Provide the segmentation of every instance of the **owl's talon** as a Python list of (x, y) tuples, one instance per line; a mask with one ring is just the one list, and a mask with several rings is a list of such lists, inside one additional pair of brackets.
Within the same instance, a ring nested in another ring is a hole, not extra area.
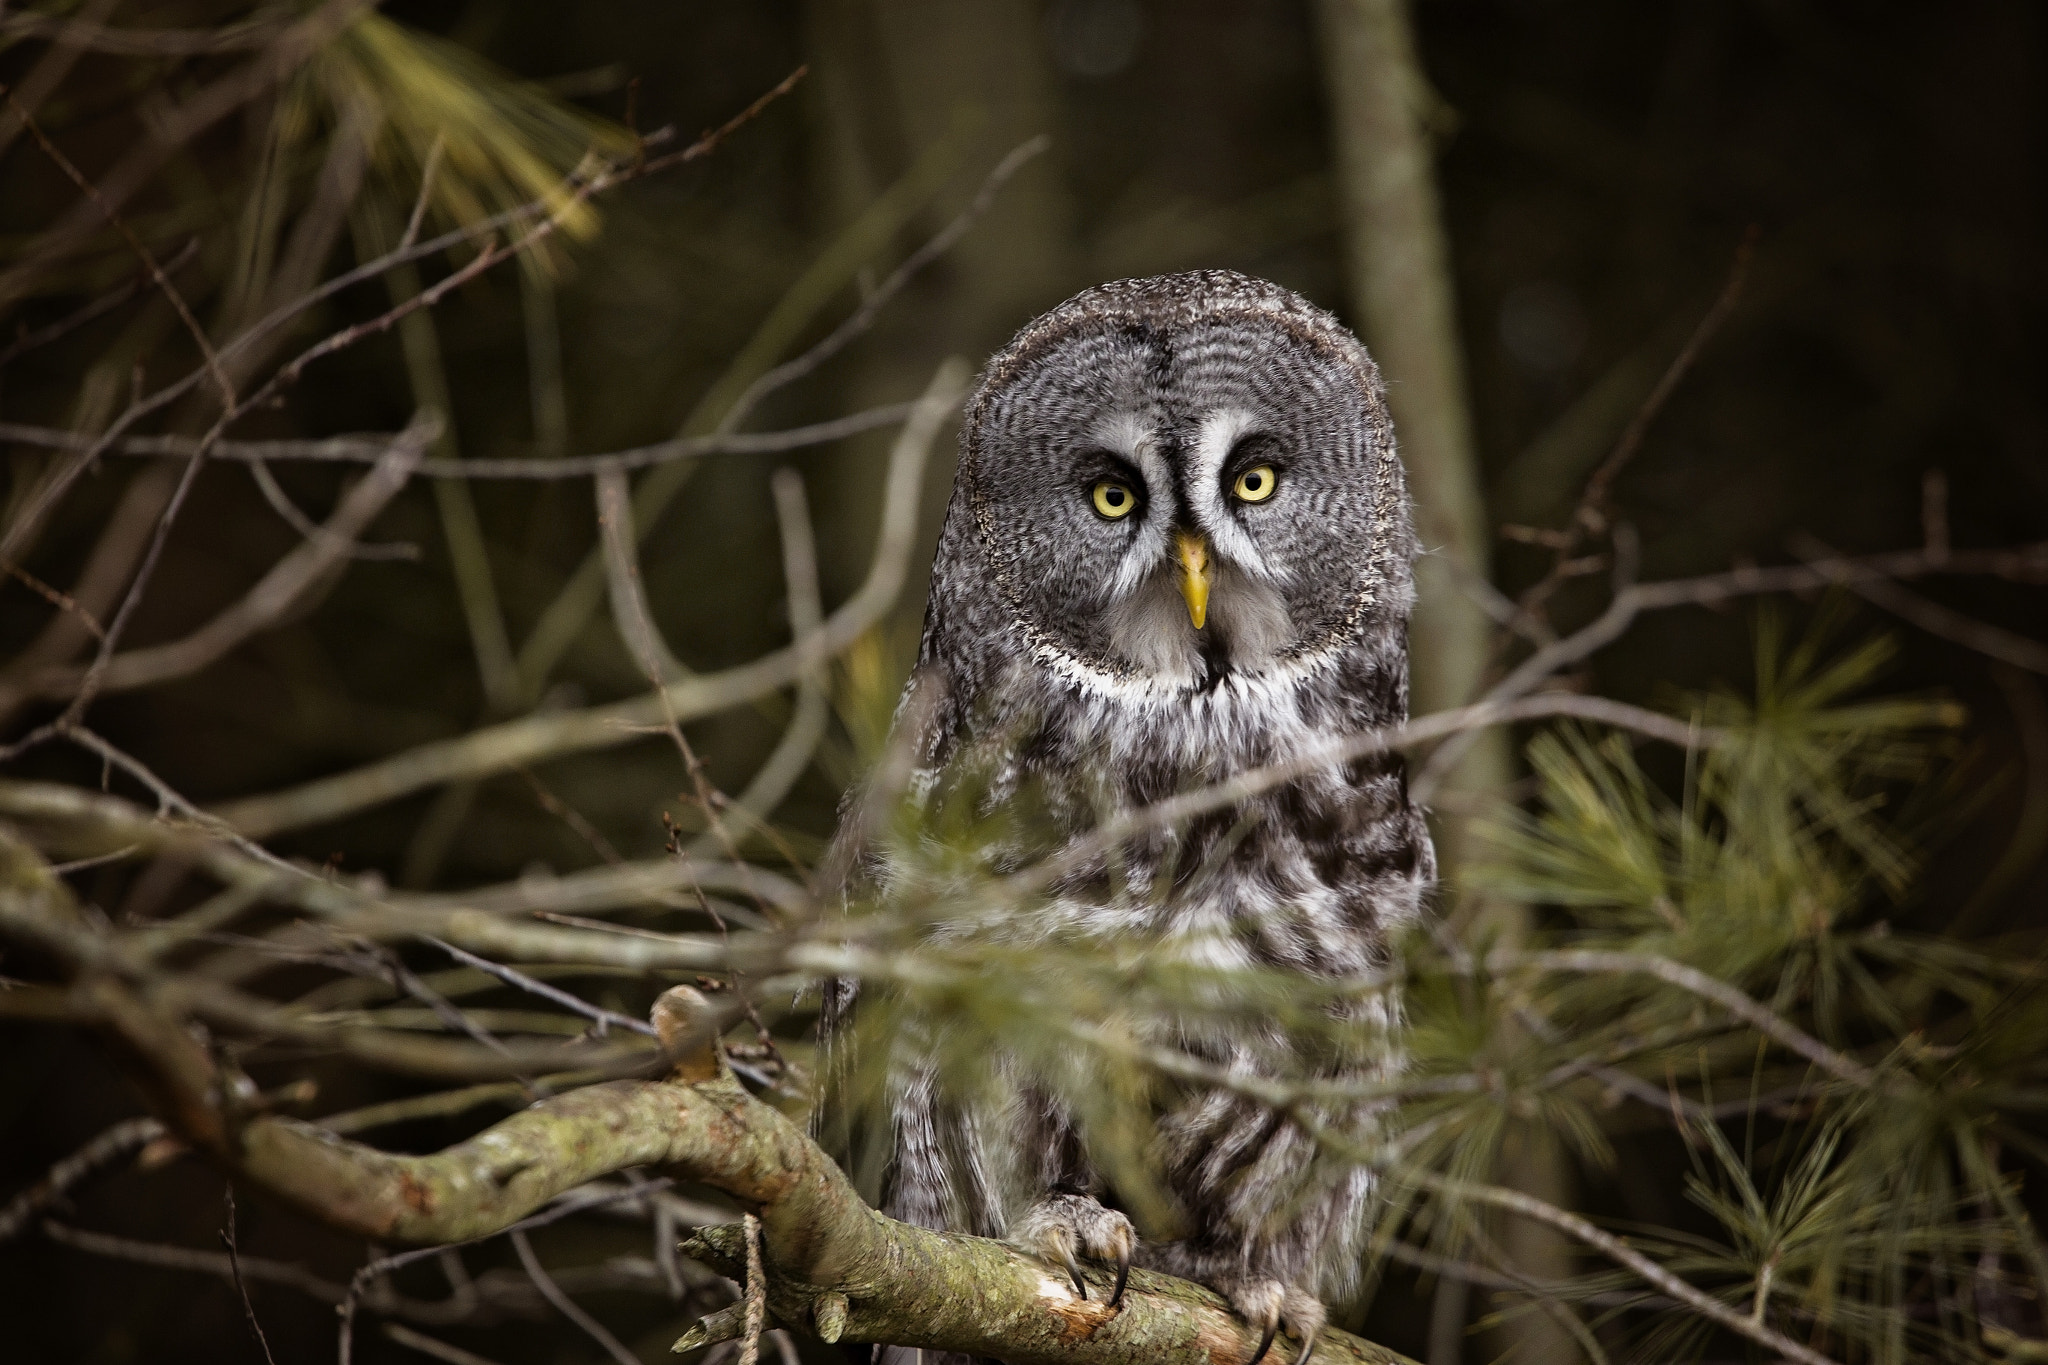
[(1082, 1258), (1097, 1261), (1114, 1260), (1118, 1269), (1109, 1307), (1116, 1308), (1124, 1292), (1130, 1260), (1138, 1238), (1127, 1216), (1105, 1207), (1090, 1195), (1067, 1192), (1049, 1193), (1021, 1216), (1011, 1229), (1007, 1239), (1012, 1244), (1065, 1270), (1077, 1295), (1085, 1301), (1090, 1298), (1080, 1264)]
[(1063, 1256), (1063, 1262), (1077, 1294), (1083, 1301), (1087, 1301), (1089, 1297), (1086, 1284), (1078, 1264), (1070, 1253)]
[(1269, 1351), (1278, 1331), (1278, 1323), (1276, 1319), (1266, 1325), (1258, 1348), (1246, 1365), (1259, 1365)]
[(1292, 1365), (1306, 1365), (1313, 1353), (1318, 1334), (1314, 1332), (1308, 1332), (1303, 1334), (1303, 1342), (1300, 1350)]

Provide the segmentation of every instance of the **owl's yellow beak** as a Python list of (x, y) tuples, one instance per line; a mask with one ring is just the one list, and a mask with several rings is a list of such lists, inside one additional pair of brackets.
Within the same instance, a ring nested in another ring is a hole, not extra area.
[(1183, 570), (1182, 591), (1193, 627), (1199, 631), (1204, 628), (1211, 585), (1209, 550), (1205, 539), (1196, 532), (1180, 531), (1175, 534), (1175, 548)]

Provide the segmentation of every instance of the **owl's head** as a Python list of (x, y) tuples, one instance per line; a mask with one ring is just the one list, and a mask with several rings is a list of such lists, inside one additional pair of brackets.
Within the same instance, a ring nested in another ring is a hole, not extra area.
[(1334, 649), (1406, 619), (1412, 535), (1403, 479), (1377, 368), (1356, 339), (1333, 318), (1281, 287), (1228, 272), (1201, 271), (1092, 287), (1031, 323), (991, 362), (966, 418), (954, 520), (970, 519), (991, 587), (1037, 651), (1119, 679), (1207, 689), (1232, 674), (1257, 675)]

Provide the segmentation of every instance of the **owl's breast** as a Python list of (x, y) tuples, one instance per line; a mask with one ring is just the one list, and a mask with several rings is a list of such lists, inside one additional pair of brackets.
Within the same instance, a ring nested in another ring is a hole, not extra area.
[[(1346, 761), (1322, 760), (1346, 736), (1399, 718), (1400, 688), (1374, 686), (1370, 660), (1332, 659), (1268, 673), (1235, 675), (1208, 689), (1152, 687), (1025, 667), (1010, 673), (1000, 706), (981, 710), (1006, 718), (955, 749), (954, 765), (983, 775), (985, 811), (1026, 810), (1045, 824), (1035, 850), (1067, 861), (1052, 902), (1012, 927), (1019, 933), (1084, 931), (1165, 933), (1225, 962), (1260, 962), (1328, 974), (1352, 974), (1375, 966), (1389, 930), (1414, 916), (1433, 870), (1425, 826), (1408, 801), (1400, 757), (1384, 752)], [(1169, 819), (1160, 804), (1277, 764), (1289, 775), (1233, 802)], [(1130, 829), (1127, 836), (1104, 848), (1098, 834), (1110, 822)]]

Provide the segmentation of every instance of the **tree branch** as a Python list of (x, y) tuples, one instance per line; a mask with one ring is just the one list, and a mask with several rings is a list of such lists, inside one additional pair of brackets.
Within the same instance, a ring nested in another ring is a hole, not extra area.
[[(131, 690), (194, 674), (214, 662), (248, 638), (278, 623), (341, 562), (351, 557), (355, 540), (406, 484), (435, 428), (429, 420), (400, 433), (365, 477), (345, 495), (329, 521), (316, 528), (320, 534), (297, 545), (242, 597), (185, 638), (112, 655), (106, 662), (99, 681), (100, 692)], [(10, 709), (22, 697), (62, 698), (73, 695), (87, 678), (88, 669), (66, 664), (44, 669), (0, 691), (0, 710)]]
[[(722, 1014), (695, 991), (678, 986), (657, 999), (651, 1019), (673, 1068), (663, 1080), (607, 1082), (541, 1101), (464, 1142), (427, 1156), (387, 1153), (298, 1120), (246, 1111), (213, 1057), (160, 1003), (86, 963), (73, 981), (72, 992), (90, 997), (110, 1034), (139, 1064), (153, 1103), (173, 1132), (226, 1167), (328, 1224), (375, 1240), (428, 1246), (466, 1241), (508, 1230), (559, 1196), (603, 1175), (640, 1166), (722, 1190), (759, 1218), (768, 1310), (782, 1323), (821, 1326), (829, 1337), (994, 1356), (1019, 1365), (1125, 1365), (1133, 1359), (1249, 1360), (1257, 1338), (1211, 1290), (1168, 1276), (1135, 1271), (1120, 1309), (1107, 1307), (1108, 1273), (1097, 1274), (1097, 1293), (1084, 1300), (1050, 1267), (1001, 1242), (922, 1229), (888, 1218), (865, 1205), (836, 1165), (787, 1118), (741, 1087), (712, 1039)], [(83, 919), (67, 887), (32, 857), (9, 857), (0, 890), (14, 920), (42, 919), (55, 934)], [(1322, 1365), (1401, 1365), (1398, 1354), (1330, 1330), (1315, 1345)], [(736, 1228), (701, 1232), (685, 1248), (725, 1274), (745, 1265), (745, 1241)]]
[(967, 376), (966, 365), (956, 359), (942, 364), (898, 437), (887, 474), (881, 530), (866, 582), (811, 637), (736, 668), (676, 681), (665, 692), (580, 710), (530, 716), (410, 750), (362, 768), (279, 793), (228, 803), (216, 813), (254, 838), (322, 822), (441, 783), (491, 773), (571, 753), (618, 746), (673, 717), (681, 723), (743, 703), (791, 684), (816, 667), (816, 657), (842, 651), (888, 612), (905, 580), (918, 533), (917, 508), (925, 461), (941, 424), (954, 410)]

